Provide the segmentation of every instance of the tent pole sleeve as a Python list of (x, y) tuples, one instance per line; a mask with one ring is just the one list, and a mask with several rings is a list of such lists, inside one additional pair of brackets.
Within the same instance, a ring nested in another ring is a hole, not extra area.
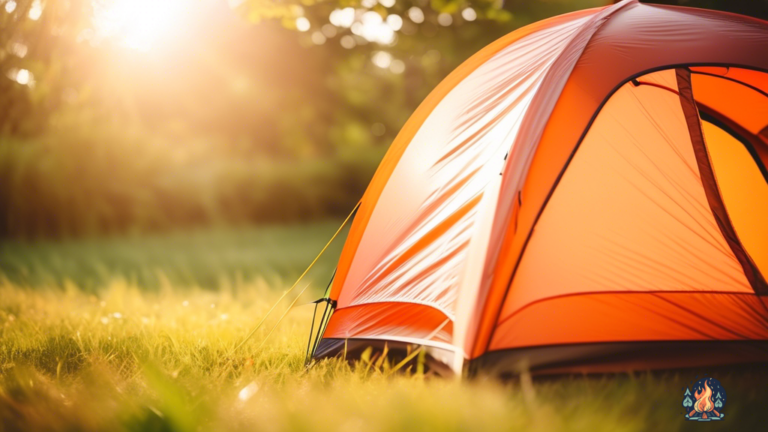
[(745, 275), (753, 289), (757, 295), (768, 295), (768, 285), (762, 275), (741, 243), (729, 217), (720, 193), (713, 170), (702, 131), (698, 109), (693, 94), (691, 79), (691, 71), (687, 68), (676, 68), (676, 77), (682, 109), (686, 120), (698, 167), (708, 203), (720, 230), (730, 248), (741, 265)]

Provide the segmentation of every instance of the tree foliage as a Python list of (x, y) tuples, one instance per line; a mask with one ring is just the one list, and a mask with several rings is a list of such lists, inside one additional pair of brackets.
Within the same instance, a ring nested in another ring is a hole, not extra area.
[[(522, 25), (557, 14), (607, 4), (609, 0), (461, 0), (17, 0), (0, 0), (0, 236), (46, 236), (153, 229), (212, 223), (302, 219), (343, 214), (358, 200), (380, 157), (414, 109), (447, 74), (483, 46)], [(164, 38), (148, 49), (136, 49), (116, 25), (105, 26), (104, 13), (120, 1), (136, 13), (140, 28), (159, 22)], [(709, 2), (703, 4), (760, 14), (765, 2)]]

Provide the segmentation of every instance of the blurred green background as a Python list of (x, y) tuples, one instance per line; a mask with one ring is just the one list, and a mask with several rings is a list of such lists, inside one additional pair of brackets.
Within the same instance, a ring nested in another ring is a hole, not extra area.
[(197, 226), (299, 221), (346, 215), (359, 198), (390, 142), (416, 106), (443, 77), (482, 46), (518, 27), (558, 13), (604, 4), (605, 0), (491, 2), (487, 1), (365, 1), (173, 0), (0, 0), (0, 238), (50, 238), (170, 230)]
[[(380, 159), (404, 122), (433, 87), (462, 61), (493, 40), (521, 26), (557, 14), (610, 3), (606, 0), (267, 0), (0, 0), (0, 239), (60, 238), (165, 231), (207, 226), (240, 226), (271, 222), (307, 221), (345, 216), (361, 196)], [(678, 1), (665, 2), (726, 9), (765, 17), (766, 1)]]

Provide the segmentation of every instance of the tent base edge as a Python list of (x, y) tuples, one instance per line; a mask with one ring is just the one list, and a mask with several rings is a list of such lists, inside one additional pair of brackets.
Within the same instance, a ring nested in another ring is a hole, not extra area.
[(670, 369), (678, 369), (760, 363), (768, 365), (768, 340), (716, 340), (714, 341), (643, 341), (570, 344), (509, 349), (489, 352), (468, 362), (466, 371), (469, 376), (481, 376), (512, 377), (528, 372), (534, 375), (584, 374), (597, 374)]

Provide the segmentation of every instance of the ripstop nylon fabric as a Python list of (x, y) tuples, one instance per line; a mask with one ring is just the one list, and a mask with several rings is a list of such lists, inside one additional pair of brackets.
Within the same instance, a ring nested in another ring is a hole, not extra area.
[[(455, 354), (451, 366), (459, 373), (464, 359), (482, 364), (483, 356), (507, 352), (532, 353), (531, 349), (557, 347), (557, 357), (568, 360), (566, 346), (583, 347), (582, 355), (597, 345), (637, 343), (650, 350), (648, 343), (768, 341), (768, 305), (764, 277), (768, 262), (768, 160), (768, 55), (768, 23), (742, 16), (695, 9), (649, 5), (627, 0), (612, 6), (553, 18), (521, 29), (487, 47), (457, 69), (426, 99), (396, 138), (366, 192), (344, 248), (329, 297), (339, 302), (324, 334), (330, 354), (344, 339), (391, 341), (421, 344)], [(649, 350), (646, 357), (625, 358), (626, 364), (652, 364)], [(761, 358), (761, 349), (746, 348), (750, 359)], [(568, 370), (567, 364), (558, 359), (555, 370)]]
[[(568, 20), (527, 35), (499, 52), (481, 64), (440, 101), (410, 142), (391, 174), (371, 215), (338, 298), (338, 311), (351, 308), (368, 310), (333, 315), (326, 333), (327, 337), (347, 338), (351, 337), (374, 338), (390, 335), (397, 331), (398, 322), (377, 305), (385, 303), (402, 303), (433, 307), (450, 320), (454, 320), (459, 281), (481, 205), (495, 205), (496, 200), (481, 200), (490, 182), (499, 177), (506, 153), (514, 139), (522, 118), (545, 73), (570, 37), (590, 15), (581, 13)], [(410, 335), (415, 340), (432, 332), (415, 323), (413, 327), (422, 329)], [(357, 326), (361, 314), (378, 325)]]
[[(695, 307), (703, 293), (753, 293), (741, 267), (722, 235), (708, 204), (679, 96), (671, 91), (629, 82), (617, 91), (603, 108), (575, 155), (541, 217), (507, 295), (491, 344), (492, 350), (534, 345), (616, 341), (718, 339), (733, 337), (729, 329), (748, 326), (743, 321), (765, 321), (761, 314), (745, 315), (741, 308), (732, 308), (732, 315)], [(674, 70), (667, 70), (639, 79), (664, 83), (666, 87), (677, 90)], [(621, 320), (611, 320), (611, 326), (599, 325), (616, 313), (621, 313)], [(663, 296), (662, 308), (649, 306), (668, 292), (677, 296)], [(520, 314), (535, 303), (535, 313)], [(648, 310), (654, 310), (654, 320), (648, 320)], [(547, 325), (540, 325), (543, 315), (549, 318)], [(768, 327), (762, 324), (763, 334), (768, 338)], [(638, 307), (639, 302), (649, 302), (645, 307)], [(581, 300), (578, 296), (587, 296), (592, 300)]]
[[(625, 1), (612, 7), (615, 12), (595, 31), (573, 69), (552, 110), (546, 116), (547, 120), (540, 135), (530, 134), (528, 143), (515, 143), (516, 147), (535, 145), (536, 150), (530, 162), (506, 165), (508, 170), (529, 164), (522, 186), (515, 175), (505, 172), (492, 237), (498, 246), (491, 245), (483, 274), (487, 276), (481, 288), (488, 295), (476, 311), (477, 331), (470, 332), (476, 336), (467, 342), (466, 349), (472, 359), (488, 351), (491, 336), (501, 310), (503, 300), (534, 226), (580, 141), (604, 103), (614, 91), (630, 79), (654, 70), (673, 67), (677, 65), (737, 65), (768, 72), (768, 56), (758, 54), (768, 51), (768, 26), (765, 22), (743, 16), (699, 9), (642, 4), (636, 1)], [(518, 192), (522, 197), (522, 204), (513, 218), (511, 200)]]

